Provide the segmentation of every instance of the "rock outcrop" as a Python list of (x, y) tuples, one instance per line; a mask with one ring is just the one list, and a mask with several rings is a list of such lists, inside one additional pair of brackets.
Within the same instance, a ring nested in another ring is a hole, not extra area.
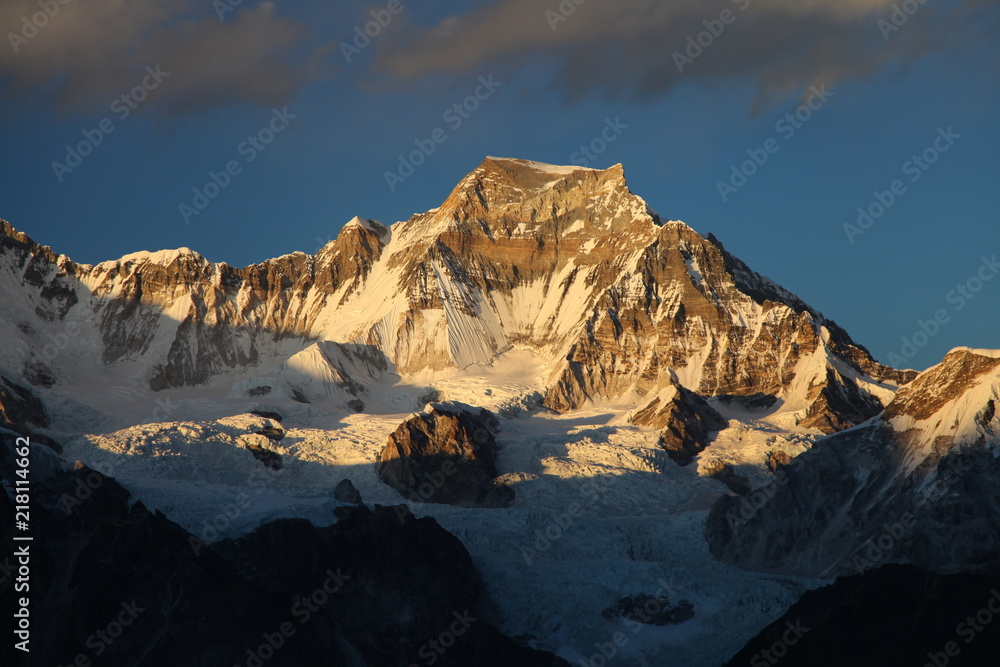
[(28, 388), (4, 374), (0, 374), (0, 429), (5, 429), (23, 436), (30, 436), (35, 442), (44, 444), (57, 451), (61, 450), (60, 444), (38, 431), (50, 426), (50, 418), (42, 401)]
[(723, 483), (734, 493), (741, 495), (745, 495), (750, 493), (752, 489), (751, 483), (745, 476), (738, 474), (732, 465), (716, 461), (703, 467), (699, 465), (699, 474), (715, 479)]
[(345, 479), (338, 483), (334, 490), (334, 498), (339, 501), (350, 504), (359, 505), (362, 503), (362, 497), (359, 491), (349, 479)]
[(686, 622), (695, 616), (694, 604), (686, 600), (680, 600), (675, 606), (669, 597), (657, 597), (646, 595), (639, 595), (634, 597), (630, 596), (623, 597), (616, 601), (614, 605), (604, 610), (601, 615), (608, 620), (624, 619), (641, 624), (659, 626), (674, 625)]
[(727, 426), (726, 420), (701, 397), (679, 385), (674, 384), (659, 392), (649, 403), (633, 414), (630, 421), (638, 426), (650, 426), (662, 429), (658, 441), (659, 446), (663, 448), (674, 461), (683, 466), (690, 464), (694, 457), (707, 447), (711, 435)]
[(494, 435), (498, 423), (496, 417), (487, 411), (452, 403), (429, 404), (425, 411), (412, 415), (389, 436), (387, 444), (380, 457), (379, 474), (382, 480), (412, 501), (483, 507), (505, 507), (514, 500), (513, 489), (497, 481), (496, 459), (498, 450)]

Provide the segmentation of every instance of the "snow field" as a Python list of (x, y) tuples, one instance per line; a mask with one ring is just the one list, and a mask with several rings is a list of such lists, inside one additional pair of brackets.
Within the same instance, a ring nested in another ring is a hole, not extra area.
[[(416, 516), (432, 516), (464, 543), (485, 581), (492, 611), (504, 632), (578, 663), (596, 653), (595, 645), (623, 631), (628, 639), (614, 660), (619, 665), (719, 665), (816, 582), (788, 580), (749, 573), (714, 560), (702, 536), (708, 505), (727, 489), (720, 483), (698, 475), (698, 465), (679, 468), (656, 445), (657, 434), (627, 424), (625, 407), (601, 405), (561, 416), (532, 410), (531, 355), (513, 354), (497, 369), (473, 369), (433, 383), (444, 399), (518, 407), (518, 419), (501, 419), (499, 469), (518, 494), (511, 508), (479, 509), (407, 502), (377, 477), (376, 462), (388, 436), (409, 412), (346, 414), (312, 405), (278, 423), (253, 415), (211, 416), (233, 402), (221, 399), (204, 408), (202, 420), (130, 425), (120, 430), (78, 437), (67, 445), (66, 454), (116, 478), (138, 498), (206, 541), (242, 534), (269, 520), (301, 516), (323, 526), (335, 521), (332, 489), (341, 479), (350, 478), (368, 504), (408, 504)], [(763, 460), (770, 449), (803, 447), (808, 435), (788, 433), (771, 424), (750, 422), (730, 435), (725, 431), (703, 455), (706, 460), (724, 458), (763, 477)], [(622, 595), (666, 594), (677, 602), (684, 598), (694, 603), (696, 616), (686, 623), (662, 628), (608, 621), (600, 614)], [(412, 401), (418, 382), (390, 387), (369, 402), (386, 406)], [(268, 470), (243, 447), (259, 443), (283, 455), (283, 469)], [(269, 425), (285, 429), (285, 438), (276, 444), (252, 432)]]

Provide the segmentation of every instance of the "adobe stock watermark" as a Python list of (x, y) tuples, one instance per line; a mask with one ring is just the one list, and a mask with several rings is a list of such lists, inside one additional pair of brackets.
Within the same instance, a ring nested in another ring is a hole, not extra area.
[[(721, 37), (727, 26), (734, 24), (738, 16), (734, 10), (727, 8), (722, 10), (717, 19), (705, 19), (702, 23), (705, 29), (695, 35), (688, 35), (686, 42), (686, 46), (683, 52), (674, 50), (672, 56), (679, 73), (683, 74), (685, 66), (692, 64)], [(746, 10), (751, 4), (751, 0), (731, 0), (741, 12)]]
[[(534, 532), (534, 541), (529, 544), (522, 545), (520, 549), (522, 557), (527, 566), (531, 567), (538, 558), (548, 552), (573, 526), (583, 515), (584, 506), (581, 501), (573, 501), (566, 508), (565, 512), (554, 512), (549, 522), (545, 527)], [(583, 501), (593, 501), (604, 494), (610, 487), (612, 483), (610, 478), (600, 477), (593, 477), (583, 483), (579, 492), (583, 497)]]
[[(877, 534), (873, 536), (858, 549), (852, 561), (858, 574), (875, 567), (892, 554), (894, 548), (904, 537), (908, 538), (917, 525), (917, 518), (914, 513), (907, 511), (894, 520), (885, 523)], [(947, 457), (936, 467), (936, 480), (922, 489), (915, 504), (919, 510), (926, 503), (932, 504), (937, 502), (949, 492), (950, 488), (963, 479), (964, 473), (972, 468), (966, 460), (957, 460), (953, 457)]]
[(904, 0), (900, 3), (894, 3), (888, 20), (882, 18), (875, 22), (883, 37), (883, 40), (887, 42), (893, 34), (899, 31), (922, 7), (929, 0)]
[[(974, 614), (968, 616), (956, 625), (955, 634), (964, 641), (966, 645), (971, 644), (995, 619), (1000, 613), (1000, 591), (994, 589), (990, 591), (990, 596), (982, 608)], [(927, 653), (928, 660), (922, 667), (946, 667), (961, 653), (962, 647), (957, 641), (948, 641), (941, 651)]]
[(933, 504), (938, 502), (949, 492), (950, 488), (956, 484), (964, 478), (964, 473), (970, 471), (973, 467), (972, 462), (965, 459), (956, 460), (953, 456), (948, 456), (936, 468), (936, 478), (933, 483), (923, 488), (920, 493), (922, 497), (918, 502), (918, 506), (928, 503)]
[(355, 56), (359, 55), (372, 44), (373, 40), (379, 37), (392, 22), (394, 18), (403, 12), (405, 8), (401, 0), (390, 0), (382, 9), (372, 9), (370, 13), (372, 20), (356, 26), (353, 31), (353, 40), (349, 42), (344, 41), (340, 42), (340, 49), (347, 63), (350, 64)]
[[(196, 557), (200, 556), (203, 549), (208, 548), (209, 544), (220, 539), (233, 524), (252, 504), (250, 496), (245, 493), (240, 493), (230, 502), (220, 504), (216, 513), (210, 518), (203, 521), (200, 530), (197, 534), (192, 533), (188, 539), (188, 543)], [(268, 485), (267, 475), (274, 473), (268, 468), (262, 468), (254, 470), (244, 484), (246, 489), (252, 489), (254, 494), (259, 495), (264, 492)]]
[[(615, 631), (610, 638), (610, 641), (602, 642), (595, 642), (593, 646), (597, 650), (588, 658), (580, 658), (578, 661), (580, 667), (605, 667), (617, 657), (620, 652), (630, 641), (630, 637), (622, 631)], [(634, 632), (638, 632), (641, 628), (641, 624), (635, 621), (631, 621), (636, 625)]]
[[(242, 173), (244, 165), (252, 163), (290, 124), (297, 116), (289, 112), (286, 106), (281, 109), (273, 108), (271, 117), (265, 125), (256, 132), (246, 137), (235, 149), (237, 156), (226, 162), (220, 171), (208, 171), (208, 181), (202, 186), (193, 188), (193, 197), (190, 203), (182, 202), (178, 207), (180, 215), (186, 224), (190, 224), (191, 218), (199, 215), (207, 209), (211, 203), (221, 195), (222, 191), (229, 187), (233, 179)], [(242, 163), (238, 158), (243, 157)]]
[(810, 629), (798, 621), (794, 623), (788, 621), (785, 625), (786, 629), (780, 639), (776, 640), (771, 646), (755, 654), (751, 660), (751, 667), (766, 667), (777, 664), (780, 660), (788, 654), (789, 648), (797, 644), (800, 640)]
[(82, 330), (79, 324), (71, 321), (66, 323), (62, 332), (58, 332), (54, 335), (47, 332), (46, 337), (49, 342), (44, 345), (41, 351), (41, 356), (48, 361), (53, 361), (69, 346), (70, 342), (78, 336)]
[(584, 4), (587, 0), (561, 0), (556, 11), (548, 9), (543, 13), (553, 33), (558, 29), (559, 25), (568, 21), (570, 16), (574, 14), (578, 7)]
[[(281, 623), (274, 632), (266, 632), (261, 635), (263, 641), (257, 647), (246, 650), (246, 661), (242, 664), (248, 667), (261, 667), (277, 653), (298, 631), (300, 627), (306, 625), (330, 600), (332, 596), (340, 594), (343, 587), (351, 578), (351, 574), (344, 574), (339, 567), (335, 572), (329, 569), (325, 572), (326, 578), (322, 584), (308, 595), (298, 596), (290, 611), (297, 624), (289, 620)], [(233, 667), (242, 667), (238, 664)]]
[(29, 654), (32, 629), (31, 599), (32, 571), (32, 557), (31, 548), (35, 537), (31, 532), (30, 504), (32, 492), (31, 466), (32, 462), (30, 437), (16, 437), (12, 453), (19, 458), (14, 459), (15, 467), (12, 474), (13, 480), (3, 480), (4, 490), (15, 503), (13, 521), (10, 525), (20, 532), (11, 537), (15, 547), (12, 554), (17, 560), (17, 574), (12, 591), (22, 594), (18, 597), (11, 596), (13, 604), (16, 610), (12, 616), (14, 620), (13, 634), (17, 640), (13, 645), (15, 649)]
[(437, 637), (426, 642), (418, 649), (417, 656), (422, 659), (423, 663), (411, 663), (409, 667), (418, 667), (423, 664), (429, 667), (437, 663), (441, 658), (457, 641), (461, 637), (466, 634), (471, 627), (478, 619), (467, 610), (461, 613), (454, 611), (452, 615), (454, 619)]
[(315, 240), (317, 244), (311, 254), (314, 256), (318, 255), (329, 243), (333, 242), (337, 238), (334, 236), (327, 236), (325, 241), (323, 237), (317, 236)]
[(855, 554), (852, 562), (858, 574), (874, 567), (891, 554), (900, 541), (911, 533), (917, 523), (915, 515), (910, 512), (905, 512), (896, 520), (885, 523), (877, 534), (873, 536), (861, 546)]
[[(71, 173), (82, 164), (84, 158), (92, 154), (97, 147), (102, 144), (106, 136), (114, 132), (117, 127), (113, 117), (105, 117), (98, 123), (96, 128), (82, 130), (83, 139), (73, 146), (67, 145), (64, 162), (53, 161), (51, 165), (58, 182), (62, 183), (65, 176)], [(110, 111), (117, 117), (118, 121), (125, 121), (147, 98), (171, 73), (162, 71), (158, 63), (155, 67), (149, 65), (145, 69), (146, 74), (138, 85), (117, 97), (110, 104)]]
[[(885, 191), (875, 190), (873, 194), (873, 201), (866, 205), (858, 207), (856, 224), (844, 223), (843, 228), (850, 244), (854, 245), (857, 237), (862, 235), (872, 227), (907, 192), (907, 184), (901, 179), (894, 179)], [(939, 127), (935, 138), (929, 146), (919, 153), (911, 156), (901, 167), (902, 176), (907, 176), (910, 183), (916, 183), (940, 159), (943, 154), (949, 151), (962, 136), (953, 131), (952, 126)]]
[[(729, 197), (741, 188), (769, 162), (770, 158), (780, 150), (781, 144), (778, 138), (770, 137), (758, 148), (752, 148), (745, 151), (749, 159), (740, 163), (731, 165), (728, 181), (717, 180), (716, 187), (724, 203), (728, 201)], [(794, 112), (790, 112), (776, 122), (774, 128), (784, 141), (789, 141), (812, 118), (814, 114), (823, 108), (834, 94), (823, 85), (810, 87), (810, 94), (805, 103), (798, 107)]]
[(769, 500), (777, 494), (780, 486), (788, 483), (789, 479), (787, 473), (779, 467), (767, 483), (754, 490), (750, 493), (741, 497), (739, 509), (736, 513), (730, 512), (725, 516), (730, 527), (734, 532), (747, 524), (755, 517), (759, 510), (765, 506)]
[(887, 362), (897, 368), (906, 368), (906, 364), (938, 334), (944, 326), (951, 322), (953, 313), (957, 313), (966, 307), (1000, 271), (1000, 265), (995, 254), (989, 257), (983, 256), (977, 271), (965, 281), (957, 284), (945, 296), (946, 303), (952, 305), (951, 309), (939, 307), (928, 320), (917, 320), (915, 331), (910, 335), (901, 337), (902, 348), (887, 355)]
[(64, 511), (66, 515), (72, 515), (77, 506), (81, 505), (91, 497), (97, 489), (102, 486), (106, 478), (101, 474), (92, 470), (78, 479), (72, 493), (63, 493), (58, 502), (59, 508)]
[[(393, 171), (385, 170), (384, 177), (390, 192), (395, 192), (396, 188), (414, 174), (436, 151), (438, 146), (445, 143), (449, 137), (449, 130), (439, 127), (430, 132), (427, 138), (414, 139), (416, 149), (398, 156), (398, 167)], [(478, 84), (470, 95), (448, 107), (442, 114), (442, 119), (452, 133), (459, 130), (468, 119), (480, 108), (481, 104), (490, 98), (503, 84), (491, 75), (478, 77)]]
[(39, 34), (60, 11), (62, 7), (68, 4), (72, 0), (39, 0), (37, 4), (40, 10), (28, 16), (23, 16), (21, 20), (21, 28), (18, 33), (8, 32), (8, 38), (15, 54), (18, 54), (22, 46), (26, 45), (32, 39)]
[(226, 19), (226, 15), (230, 13), (235, 13), (240, 6), (243, 5), (244, 0), (213, 0), (212, 6), (215, 10), (219, 20), (224, 22)]
[(613, 121), (610, 117), (605, 117), (605, 124), (598, 136), (586, 144), (581, 146), (570, 156), (571, 164), (583, 167), (588, 167), (601, 155), (608, 149), (611, 144), (617, 141), (629, 126), (621, 122), (620, 116), (616, 116)]
[(66, 667), (80, 667), (92, 664), (91, 657), (98, 658), (104, 654), (122, 635), (126, 629), (134, 623), (146, 609), (137, 605), (137, 601), (134, 599), (130, 602), (122, 602), (119, 611), (113, 619), (103, 627), (96, 630), (85, 640), (85, 645), (91, 652), (80, 652), (71, 662), (67, 663)]

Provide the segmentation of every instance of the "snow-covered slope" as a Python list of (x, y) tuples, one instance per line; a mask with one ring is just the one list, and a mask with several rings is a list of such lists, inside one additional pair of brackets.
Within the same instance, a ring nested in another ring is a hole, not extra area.
[(997, 408), (1000, 403), (1000, 350), (976, 350), (968, 348), (956, 348), (950, 352), (940, 364), (917, 376), (915, 380), (898, 393), (887, 409), (883, 418), (893, 431), (903, 456), (902, 465), (904, 471), (910, 472), (953, 451), (982, 446), (988, 443), (1000, 446), (1000, 423), (997, 419)]
[(783, 469), (781, 481), (751, 511), (745, 502), (724, 497), (714, 508), (706, 530), (714, 553), (727, 560), (751, 568), (822, 576), (862, 571), (886, 562), (912, 563), (946, 573), (975, 571), (1000, 572), (1000, 414), (1000, 351), (957, 348), (898, 392), (882, 415), (865, 424), (824, 439)]

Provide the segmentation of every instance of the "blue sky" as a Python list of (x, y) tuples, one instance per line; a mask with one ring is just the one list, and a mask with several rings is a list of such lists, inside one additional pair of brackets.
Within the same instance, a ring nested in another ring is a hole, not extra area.
[[(1000, 279), (983, 259), (1000, 253), (1000, 43), (997, 2), (910, 1), (891, 29), (894, 2), (793, 0), (628, 1), (443, 3), (430, 7), (406, 0), (369, 3), (242, 3), (223, 13), (207, 1), (68, 4), (32, 33), (38, 3), (15, 0), (0, 11), (8, 43), (0, 45), (0, 92), (3, 96), (1, 216), (39, 241), (82, 262), (93, 263), (143, 249), (191, 247), (211, 260), (243, 265), (297, 250), (313, 253), (356, 214), (390, 223), (436, 206), (488, 154), (566, 164), (582, 161), (579, 148), (613, 138), (588, 166), (623, 164), (631, 187), (665, 218), (683, 220), (703, 234), (713, 233), (734, 253), (835, 320), (882, 361), (924, 369), (955, 345), (1000, 348)], [(390, 189), (384, 175), (440, 128), (434, 150), (410, 176)], [(845, 232), (862, 207), (876, 212), (895, 181), (899, 196), (868, 228)], [(752, 155), (768, 158), (736, 190), (719, 187)], [(197, 215), (190, 214), (213, 173), (224, 186)], [(389, 20), (367, 46), (354, 38), (374, 16)], [(69, 172), (66, 147), (95, 142), (101, 142)], [(449, 112), (479, 88), (474, 112)], [(814, 107), (792, 126), (784, 118), (810, 101)], [(683, 59), (690, 38), (705, 45)], [(934, 164), (915, 164), (925, 151)], [(500, 83), (483, 89), (480, 77)], [(809, 91), (826, 90), (824, 102)]]

